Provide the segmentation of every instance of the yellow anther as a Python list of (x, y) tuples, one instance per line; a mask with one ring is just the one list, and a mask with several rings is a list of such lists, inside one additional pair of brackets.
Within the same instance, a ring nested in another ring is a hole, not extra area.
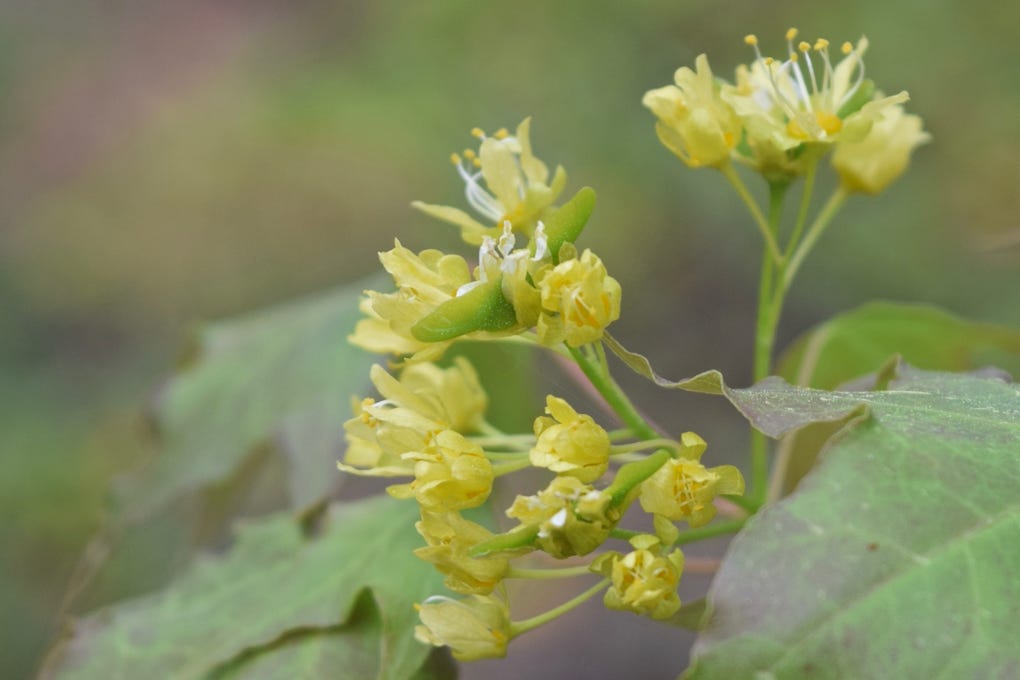
[(464, 149), (463, 155), (467, 160), (472, 161), (476, 158), (476, 152), (471, 149)]
[(849, 55), (853, 50), (853, 45), (849, 42), (844, 42), (841, 47), (841, 52), (845, 55)]
[(475, 127), (471, 129), (470, 134), (475, 137), (481, 139), (485, 137), (484, 131), (479, 127)]
[(796, 62), (799, 60), (799, 56), (796, 52), (791, 52), (790, 55), (790, 61), (792, 62)]
[(787, 31), (785, 35), (787, 40), (790, 41), (794, 40), (798, 34), (798, 29), (791, 26)]
[(843, 121), (837, 116), (834, 114), (821, 111), (816, 113), (816, 121), (819, 125), (829, 136), (837, 133), (843, 128)]
[(774, 60), (772, 57), (764, 57), (764, 62), (766, 66), (770, 66), (773, 64)]
[(461, 156), (455, 152), (450, 155), (450, 162), (455, 165), (460, 165), (462, 161)]
[(501, 128), (494, 133), (494, 137), (501, 140), (509, 137), (509, 133), (506, 128)]
[(814, 45), (814, 50), (819, 51), (827, 49), (829, 45), (829, 41), (823, 38), (819, 38)]
[(798, 45), (798, 49), (802, 52), (806, 52), (810, 51), (811, 47), (810, 43), (805, 41), (801, 41)]
[(479, 158), (474, 158), (472, 161), (472, 165), (477, 168), (481, 168), (482, 164)]
[(756, 46), (758, 43), (758, 38), (753, 34), (749, 34), (744, 37), (744, 41), (746, 45), (752, 46)]

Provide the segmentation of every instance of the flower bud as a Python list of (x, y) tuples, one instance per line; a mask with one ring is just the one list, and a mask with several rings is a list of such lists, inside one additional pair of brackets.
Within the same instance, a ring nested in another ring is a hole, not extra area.
[(657, 116), (656, 132), (662, 144), (691, 167), (720, 167), (729, 162), (730, 153), (741, 137), (741, 123), (732, 107), (721, 98), (706, 56), (702, 54), (696, 60), (696, 72), (686, 67), (677, 70), (675, 77), (676, 84), (650, 91), (643, 97), (643, 104)]
[(455, 658), (462, 661), (504, 657), (510, 637), (510, 624), (509, 613), (505, 604), (495, 598), (475, 595), (463, 600), (458, 600), (442, 596), (432, 596), (416, 607), (422, 624), (416, 627), (415, 636), (419, 641), (436, 646), (449, 646)]
[(876, 194), (882, 191), (905, 171), (914, 148), (930, 139), (930, 135), (922, 130), (922, 122), (919, 116), (905, 113), (901, 106), (897, 105), (885, 109), (881, 118), (873, 122), (869, 131), (858, 141), (848, 141), (837, 144), (831, 163), (839, 175), (843, 185), (848, 191)]
[(590, 482), (602, 476), (608, 467), (610, 441), (607, 434), (590, 416), (579, 414), (563, 399), (548, 395), (546, 412), (553, 417), (540, 417), (535, 420), (533, 429), (538, 441), (529, 454), (532, 465), (547, 468), (557, 473), (573, 476), (583, 482)]
[(471, 547), (492, 538), (493, 534), (483, 527), (465, 519), (455, 512), (443, 513), (422, 512), (422, 520), (414, 525), (417, 530), (425, 539), (429, 546), (416, 549), (413, 553), (421, 559), (431, 563), (442, 573), (446, 575), (445, 585), (456, 592), (468, 594), (489, 594), (507, 573), (509, 562), (506, 554), (495, 553), (481, 557), (471, 557), (468, 553)]
[(449, 511), (476, 507), (485, 501), (491, 490), (494, 475), (491, 463), (486, 458), (482, 449), (454, 431), (446, 430), (437, 435), (420, 451), (405, 453), (403, 458), (414, 462), (415, 479), (412, 483), (387, 487), (387, 493), (398, 498), (415, 498), (424, 509), (435, 512)]

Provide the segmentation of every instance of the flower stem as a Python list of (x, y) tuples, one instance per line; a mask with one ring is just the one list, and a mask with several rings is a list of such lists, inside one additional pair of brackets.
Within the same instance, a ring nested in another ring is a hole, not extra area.
[(784, 261), (775, 237), (775, 233), (762, 213), (757, 203), (744, 184), (732, 164), (727, 164), (720, 169), (729, 181), (748, 209), (756, 223), (765, 242), (769, 254), (774, 263), (778, 265)]
[(613, 528), (610, 532), (609, 536), (612, 538), (628, 541), (632, 538), (643, 533), (636, 531), (619, 528)]
[(603, 579), (586, 591), (551, 610), (528, 619), (510, 623), (510, 637), (512, 638), (550, 621), (570, 611), (590, 599), (608, 586), (610, 579)]
[(817, 158), (813, 162), (809, 162), (806, 169), (805, 180), (805, 185), (801, 197), (801, 201), (794, 230), (791, 234), (784, 254), (787, 262), (798, 243), (806, 223), (807, 214), (809, 210), (814, 187), (817, 167)]
[(469, 436), (470, 441), (484, 447), (491, 447), (526, 450), (530, 449), (535, 443), (535, 439), (534, 435), (528, 434), (520, 434), (514, 435), (503, 434), (499, 435), (491, 435)]
[(636, 409), (633, 404), (608, 373), (603, 372), (599, 363), (589, 358), (578, 348), (568, 347), (572, 356), (590, 382), (610, 406), (637, 437), (644, 439), (659, 439), (660, 435), (640, 414)]
[(847, 198), (849, 193), (841, 186), (832, 194), (807, 232), (802, 242), (796, 247), (787, 266), (784, 271), (777, 292), (777, 297), (781, 299), (789, 289), (803, 261)]
[(681, 545), (698, 541), (722, 535), (730, 534), (739, 532), (746, 522), (746, 519), (738, 519), (714, 523), (709, 525), (688, 530), (679, 534), (678, 538), (674, 541), (674, 545)]
[(562, 578), (567, 578), (581, 575), (590, 574), (589, 565), (579, 565), (581, 566), (558, 568), (523, 568), (511, 566), (506, 575), (507, 578), (516, 578), (536, 580), (544, 580)]
[(610, 450), (610, 455), (616, 455), (642, 451), (654, 448), (668, 448), (675, 450), (679, 450), (679, 443), (673, 440), (658, 438), (629, 444), (617, 445), (611, 445)]
[(616, 441), (633, 437), (633, 433), (631, 432), (630, 428), (620, 428), (622, 429), (609, 430), (607, 433), (611, 441)]
[[(782, 280), (785, 269), (785, 261), (775, 266), (768, 253), (764, 253), (762, 260), (754, 351), (753, 373), (754, 383), (768, 376), (771, 371), (772, 355), (784, 290), (775, 284), (776, 277)], [(767, 493), (768, 479), (768, 448), (766, 436), (758, 430), (751, 430), (751, 487), (749, 497), (754, 508), (763, 503)], [(769, 231), (776, 235), (779, 231), (783, 203), (789, 183), (770, 183)]]
[(497, 464), (492, 466), (494, 476), (498, 477), (504, 475), (524, 469), (531, 466), (530, 457), (526, 456), (522, 456), (519, 460), (513, 460), (506, 462)]

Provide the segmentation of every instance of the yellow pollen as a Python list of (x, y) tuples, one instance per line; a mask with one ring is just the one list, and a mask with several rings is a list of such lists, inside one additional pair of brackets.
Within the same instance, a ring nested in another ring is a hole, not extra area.
[(501, 128), (494, 133), (494, 137), (501, 140), (509, 137), (509, 133), (506, 128)]
[(744, 37), (744, 43), (750, 46), (754, 46), (758, 44), (758, 38), (753, 34), (749, 34)]
[(470, 134), (475, 137), (480, 139), (485, 137), (484, 131), (479, 127), (475, 127), (471, 129)]
[(787, 31), (785, 35), (787, 40), (791, 41), (797, 37), (798, 33), (798, 29), (791, 26)]
[(849, 42), (844, 42), (841, 47), (841, 50), (844, 55), (849, 55), (853, 50), (853, 45)]
[(472, 160), (472, 165), (477, 168), (481, 168), (482, 164), (479, 158), (475, 158), (473, 159)]
[(829, 135), (837, 133), (842, 129), (843, 123), (841, 119), (837, 115), (819, 110), (816, 114), (816, 120), (820, 127)]
[(823, 38), (819, 38), (814, 44), (814, 48), (817, 52), (828, 48), (829, 44), (828, 40)]
[(460, 165), (462, 161), (461, 156), (455, 152), (450, 155), (450, 162), (454, 165)]
[(766, 57), (764, 60), (765, 65), (770, 66), (774, 63), (774, 59), (771, 57)]
[(790, 61), (795, 62), (799, 61), (799, 56), (797, 53), (793, 52), (790, 55)]
[(808, 52), (811, 48), (811, 44), (805, 41), (801, 41), (798, 45), (798, 49), (802, 52)]
[(463, 152), (463, 156), (468, 160), (474, 160), (476, 157), (476, 152), (471, 149), (465, 149)]

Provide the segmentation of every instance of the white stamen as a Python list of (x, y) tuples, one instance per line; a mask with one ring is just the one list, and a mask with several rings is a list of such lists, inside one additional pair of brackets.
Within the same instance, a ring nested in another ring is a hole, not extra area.
[(456, 167), (459, 174), (465, 183), (465, 196), (470, 206), (482, 215), (493, 221), (498, 221), (505, 212), (501, 203), (481, 186), (479, 180), (482, 176), (482, 172), (471, 173), (462, 163), (457, 163)]
[(551, 517), (550, 516), (549, 522), (552, 526), (558, 528), (562, 528), (565, 526), (567, 517), (567, 512), (565, 508), (560, 510)]
[(531, 260), (534, 261), (539, 261), (545, 258), (549, 255), (548, 240), (545, 231), (544, 223), (538, 220), (533, 236), (533, 241), (535, 245), (535, 253)]

